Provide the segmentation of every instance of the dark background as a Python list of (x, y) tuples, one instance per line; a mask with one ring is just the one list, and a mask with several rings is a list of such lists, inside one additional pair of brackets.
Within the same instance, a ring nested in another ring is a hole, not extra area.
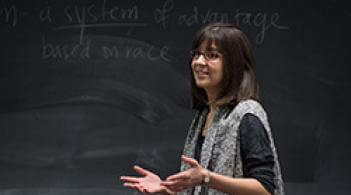
[(177, 171), (186, 133), (194, 113), (190, 108), (188, 53), (194, 33), (205, 24), (215, 21), (238, 23), (252, 42), (257, 64), (257, 74), (261, 89), (261, 101), (269, 115), (281, 163), (287, 194), (349, 194), (351, 190), (350, 181), (351, 148), (350, 139), (351, 98), (350, 37), (351, 6), (347, 1), (332, 0), (312, 1), (184, 1), (166, 0), (148, 1), (144, 0), (116, 1), (111, 0), (89, 1), (48, 0), (34, 1), (0, 0), (0, 194), (135, 194), (121, 186), (118, 176), (133, 174), (132, 165), (137, 164), (154, 171), (164, 177)]

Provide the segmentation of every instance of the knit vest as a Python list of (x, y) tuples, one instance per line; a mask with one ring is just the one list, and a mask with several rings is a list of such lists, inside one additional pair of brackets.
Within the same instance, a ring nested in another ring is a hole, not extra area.
[[(276, 186), (274, 195), (284, 195), (283, 181), (277, 154), (273, 138), (268, 121), (266, 113), (261, 105), (257, 101), (251, 100), (245, 100), (240, 102), (232, 110), (227, 106), (220, 107), (214, 118), (212, 123), (208, 129), (208, 134), (205, 139), (202, 147), (200, 163), (202, 167), (217, 173), (231, 177), (238, 178), (243, 177), (243, 170), (240, 152), (240, 137), (238, 134), (239, 125), (241, 120), (246, 113), (250, 113), (258, 117), (264, 126), (271, 144), (275, 163), (274, 162), (273, 170), (275, 174), (274, 182)], [(208, 111), (207, 107), (201, 111), (197, 112), (191, 124), (186, 140), (184, 148), (183, 155), (194, 158), (195, 148), (198, 136), (205, 121)], [(207, 195), (222, 195), (227, 194), (217, 190), (201, 186), (196, 186), (194, 190), (194, 195), (206, 194)], [(187, 189), (177, 194), (184, 195), (191, 195), (192, 189)], [(183, 162), (181, 163), (181, 171), (187, 170), (190, 166)]]

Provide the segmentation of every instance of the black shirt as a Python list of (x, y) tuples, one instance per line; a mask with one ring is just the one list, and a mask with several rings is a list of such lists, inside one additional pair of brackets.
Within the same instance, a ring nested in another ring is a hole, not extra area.
[[(258, 117), (252, 114), (248, 113), (243, 116), (239, 126), (240, 146), (241, 155), (243, 164), (243, 176), (247, 178), (254, 178), (258, 180), (269, 193), (274, 194), (275, 185), (274, 182), (274, 170), (273, 172), (274, 159), (272, 150), (270, 146), (270, 140), (269, 140), (265, 129), (262, 123)], [(205, 137), (204, 138), (200, 132), (195, 151), (195, 159), (200, 161), (202, 147)]]

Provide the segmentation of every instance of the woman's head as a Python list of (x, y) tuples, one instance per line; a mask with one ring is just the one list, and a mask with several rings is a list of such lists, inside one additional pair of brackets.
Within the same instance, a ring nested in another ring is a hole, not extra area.
[(233, 103), (234, 104), (245, 99), (254, 99), (258, 100), (258, 86), (255, 74), (255, 66), (250, 44), (244, 33), (235, 26), (230, 24), (214, 23), (215, 24), (210, 24), (201, 29), (196, 35), (191, 50), (191, 81), (193, 105), (194, 108), (200, 108), (208, 103), (206, 91), (216, 91), (216, 102), (220, 105)]

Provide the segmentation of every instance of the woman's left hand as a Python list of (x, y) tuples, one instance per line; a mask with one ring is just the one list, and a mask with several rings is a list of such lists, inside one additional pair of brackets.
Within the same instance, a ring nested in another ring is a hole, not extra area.
[(190, 165), (191, 168), (187, 170), (168, 177), (166, 181), (161, 182), (161, 185), (163, 185), (167, 187), (173, 191), (178, 192), (188, 188), (191, 188), (202, 183), (204, 175), (207, 170), (202, 167), (195, 159), (183, 156), (182, 155), (181, 160)]
[(174, 195), (175, 193), (171, 191), (165, 186), (160, 184), (161, 180), (159, 176), (149, 171), (138, 166), (134, 166), (134, 170), (142, 176), (142, 177), (121, 176), (121, 180), (125, 182), (123, 186), (136, 190), (142, 193), (159, 194), (161, 194)]

